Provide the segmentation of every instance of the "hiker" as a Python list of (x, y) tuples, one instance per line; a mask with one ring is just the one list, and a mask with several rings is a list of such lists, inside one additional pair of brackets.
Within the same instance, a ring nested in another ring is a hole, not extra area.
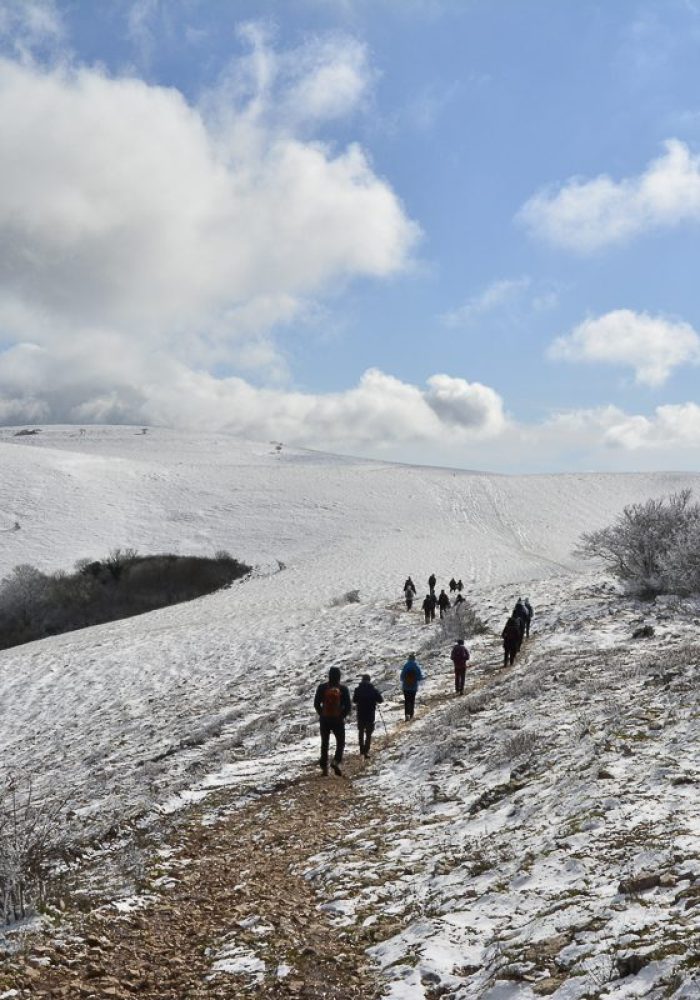
[(329, 668), (328, 681), (319, 685), (314, 698), (314, 707), (319, 717), (321, 741), (321, 753), (319, 762), (323, 775), (328, 775), (328, 759), (330, 734), (334, 735), (336, 744), (334, 757), (331, 766), (336, 775), (342, 776), (341, 767), (345, 742), (345, 719), (351, 714), (352, 708), (348, 688), (340, 683), (341, 670), (336, 666)]
[(521, 597), (519, 597), (512, 611), (512, 616), (516, 618), (520, 621), (523, 635), (524, 637), (527, 631), (528, 614)]
[(454, 606), (457, 607), (461, 604), (466, 603), (464, 598), (461, 593), (458, 593), (456, 598), (455, 599)]
[(371, 683), (371, 678), (369, 674), (363, 674), (360, 683), (355, 689), (353, 696), (353, 702), (356, 706), (357, 714), (357, 723), (360, 754), (368, 760), (371, 738), (375, 724), (375, 716), (376, 706), (383, 701), (383, 696)]
[(409, 576), (405, 582), (403, 588), (405, 597), (406, 607), (409, 612), (412, 608), (413, 600), (417, 593), (416, 588), (410, 576)]
[(440, 619), (444, 618), (447, 610), (451, 607), (451, 602), (444, 589), (442, 589), (437, 600), (437, 604), (439, 608)]
[(425, 596), (425, 598), (422, 604), (422, 609), (425, 615), (425, 624), (428, 624), (435, 619), (435, 612), (437, 600), (433, 592)]
[(518, 621), (515, 617), (511, 616), (507, 621), (502, 634), (504, 653), (504, 668), (508, 665), (512, 666), (522, 641), (522, 632)]
[(465, 643), (464, 639), (458, 639), (456, 644), (451, 651), (450, 657), (454, 665), (455, 683), (455, 692), (458, 696), (464, 693), (464, 689), (466, 670), (466, 665), (470, 658), (470, 655)]
[(429, 593), (434, 594), (436, 583), (436, 577), (433, 572), (428, 579)]
[(532, 619), (534, 614), (534, 610), (528, 598), (525, 598), (523, 605), (527, 613), (527, 617), (525, 623), (526, 637), (529, 637), (530, 631), (530, 627)]
[(464, 586), (462, 581), (461, 578), (457, 581), (456, 588), (457, 586), (457, 590), (460, 594), (462, 591)]
[(451, 593), (455, 592), (457, 588), (457, 583), (453, 576), (449, 582), (449, 589)]
[(408, 653), (408, 658), (401, 671), (400, 680), (404, 697), (405, 715), (406, 722), (414, 718), (415, 700), (419, 684), (424, 678), (422, 670), (415, 658), (415, 653)]

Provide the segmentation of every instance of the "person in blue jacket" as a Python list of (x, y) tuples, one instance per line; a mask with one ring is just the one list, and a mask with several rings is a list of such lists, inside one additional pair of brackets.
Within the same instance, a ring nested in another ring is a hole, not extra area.
[(415, 653), (409, 653), (406, 663), (402, 667), (400, 678), (404, 697), (405, 711), (405, 717), (406, 721), (413, 719), (414, 714), (415, 702), (419, 684), (423, 681), (424, 675), (420, 666), (415, 657)]

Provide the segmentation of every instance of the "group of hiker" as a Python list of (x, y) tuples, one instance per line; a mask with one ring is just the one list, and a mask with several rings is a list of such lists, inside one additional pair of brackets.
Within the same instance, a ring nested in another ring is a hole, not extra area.
[[(448, 610), (453, 604), (444, 588), (436, 595), (436, 586), (437, 580), (434, 572), (428, 579), (428, 591), (421, 606), (425, 616), (425, 623), (430, 624), (435, 618), (438, 610), (440, 619), (444, 618)], [(417, 592), (415, 585), (410, 576), (406, 580), (403, 587), (406, 609), (411, 611)], [(450, 593), (457, 593), (454, 603), (455, 608), (466, 601), (462, 593), (464, 585), (461, 579), (457, 580), (452, 577), (448, 584)]]
[[(369, 673), (363, 675), (351, 698), (349, 688), (341, 682), (341, 671), (336, 665), (329, 669), (328, 680), (318, 686), (314, 699), (314, 707), (319, 717), (321, 744), (319, 764), (324, 775), (328, 775), (330, 767), (337, 775), (342, 776), (342, 764), (345, 747), (345, 722), (351, 716), (353, 704), (356, 708), (356, 717), (360, 755), (368, 760), (377, 709), (384, 699), (380, 691), (373, 685)], [(534, 612), (529, 600), (519, 597), (501, 635), (504, 652), (504, 667), (513, 664), (525, 638), (529, 636)], [(414, 719), (416, 695), (426, 675), (412, 651), (402, 666), (399, 679), (403, 696), (405, 722)], [(464, 692), (467, 664), (470, 660), (470, 654), (464, 639), (458, 638), (449, 655), (453, 665), (455, 694), (460, 697)], [(415, 588), (409, 576), (404, 587), (407, 606), (410, 611), (409, 593), (415, 594)], [(436, 580), (434, 574), (429, 579), (430, 594), (425, 597), (434, 597)], [(333, 758), (329, 760), (330, 735), (336, 740)], [(461, 581), (450, 581), (458, 591), (457, 604), (461, 596)], [(442, 612), (443, 606), (437, 597), (436, 604)], [(446, 608), (451, 604), (448, 597)]]

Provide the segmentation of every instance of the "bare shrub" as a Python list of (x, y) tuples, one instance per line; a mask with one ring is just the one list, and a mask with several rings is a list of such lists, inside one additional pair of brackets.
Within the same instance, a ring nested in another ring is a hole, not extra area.
[(444, 617), (436, 623), (437, 627), (431, 636), (421, 647), (421, 653), (431, 653), (460, 638), (465, 639), (471, 636), (485, 633), (489, 631), (488, 627), (471, 604), (466, 601), (449, 609)]
[(360, 603), (360, 595), (359, 590), (350, 590), (344, 594), (336, 597), (331, 600), (330, 605), (332, 607), (339, 607), (351, 604)]
[(511, 761), (533, 753), (539, 744), (540, 738), (534, 731), (523, 730), (510, 739), (501, 749), (499, 755), (503, 761)]
[(37, 906), (45, 897), (45, 891), (51, 863), (56, 857), (61, 843), (65, 800), (35, 801), (31, 778), (18, 775), (9, 775), (0, 786), (0, 895), (4, 922), (8, 924), (25, 917), (35, 911)]
[(575, 551), (579, 557), (602, 560), (607, 568), (633, 592), (650, 596), (664, 592), (679, 592), (688, 593), (700, 590), (700, 504), (691, 502), (692, 493), (688, 488), (665, 499), (651, 499), (643, 503), (626, 506), (615, 524), (593, 532), (583, 534)]

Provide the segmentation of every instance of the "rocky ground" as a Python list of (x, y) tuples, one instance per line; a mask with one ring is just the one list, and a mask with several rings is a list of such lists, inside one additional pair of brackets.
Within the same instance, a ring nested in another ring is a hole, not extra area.
[[(35, 998), (265, 998), (435, 1000), (511, 1000), (651, 997), (684, 1000), (700, 996), (700, 831), (697, 680), (700, 649), (694, 640), (698, 608), (688, 603), (640, 605), (589, 587), (565, 608), (538, 593), (539, 627), (512, 669), (503, 670), (492, 634), (475, 641), (466, 697), (453, 696), (443, 646), (429, 640), (420, 655), (431, 679), (421, 695), (415, 723), (399, 722), (378, 738), (370, 764), (359, 761), (350, 730), (346, 776), (323, 778), (312, 764), (240, 804), (240, 790), (222, 789), (164, 823), (142, 847), (131, 894), (96, 889), (106, 856), (95, 855), (66, 878), (67, 911), (50, 919), (7, 960), (0, 976), (0, 1000)], [(93, 865), (91, 894), (70, 892)]]

